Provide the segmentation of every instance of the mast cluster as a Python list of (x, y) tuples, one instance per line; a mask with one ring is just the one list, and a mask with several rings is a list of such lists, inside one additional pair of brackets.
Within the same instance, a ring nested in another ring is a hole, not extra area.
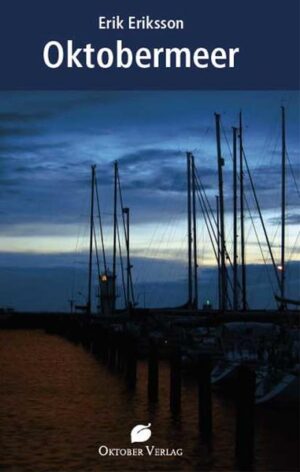
[[(245, 169), (248, 176), (256, 207), (272, 262), (280, 293), (280, 298), (274, 293), (276, 299), (280, 299), (280, 309), (286, 309), (285, 292), (285, 211), (286, 195), (285, 182), (286, 148), (285, 111), (283, 106), (281, 111), (282, 129), (282, 174), (281, 197), (281, 264), (277, 267), (263, 217), (252, 177), (245, 154), (243, 140), (243, 129), (242, 112), (239, 113), (239, 127), (232, 127), (232, 198), (233, 232), (233, 252), (232, 261), (227, 250), (226, 243), (224, 188), (223, 169), (225, 161), (222, 155), (221, 134), (221, 114), (215, 114), (216, 143), (218, 179), (218, 195), (216, 195), (216, 218), (212, 211), (203, 185), (196, 169), (193, 156), (193, 174), (191, 174), (191, 167), (188, 163), (187, 177), (188, 181), (188, 224), (189, 294), (188, 298), (190, 306), (194, 289), (192, 282), (192, 229), (191, 216), (196, 214), (195, 208), (191, 209), (191, 181), (196, 183), (194, 185), (198, 193), (198, 198), (213, 249), (216, 258), (218, 270), (218, 293), (219, 309), (223, 312), (229, 309), (236, 311), (248, 311), (245, 230), (245, 202), (250, 212), (249, 205), (245, 197), (244, 185)], [(232, 277), (229, 276), (228, 265), (231, 270)], [(240, 238), (238, 232), (238, 225), (240, 229)], [(238, 256), (240, 252), (240, 264)], [(232, 292), (232, 297), (228, 294)]]
[(197, 251), (197, 230), (196, 207), (196, 186), (195, 165), (193, 153), (187, 152), (187, 203), (188, 225), (188, 302), (187, 304), (189, 308), (198, 309), (198, 274)]
[[(285, 286), (285, 247), (286, 161), (286, 143), (285, 110), (283, 106), (281, 110), (282, 134), (282, 144), (281, 167), (282, 173), (281, 196), (281, 263), (277, 267), (261, 211), (253, 180), (244, 150), (242, 112), (239, 113), (239, 126), (232, 128), (232, 183), (233, 247), (232, 260), (227, 250), (226, 239), (223, 167), (226, 163), (222, 155), (221, 114), (215, 113), (216, 146), (218, 181), (218, 195), (216, 195), (216, 208), (212, 209), (203, 184), (196, 168), (194, 155), (190, 152), (186, 152), (187, 172), (187, 200), (188, 264), (188, 300), (186, 305), (188, 309), (198, 310), (198, 272), (197, 249), (197, 202), (199, 202), (217, 263), (218, 271), (218, 291), (219, 311), (224, 312), (230, 309), (234, 311), (248, 311), (244, 210), (245, 202), (250, 212), (244, 189), (244, 179), (246, 171), (272, 262), (281, 296), (274, 294), (282, 310), (286, 309)], [(114, 168), (113, 216), (113, 239), (112, 272), (108, 268), (105, 250), (99, 196), (96, 177), (96, 165), (91, 165), (91, 192), (89, 246), (87, 302), (84, 309), (90, 316), (92, 311), (93, 251), (96, 255), (100, 290), (101, 310), (108, 313), (115, 313), (117, 295), (116, 286), (117, 272), (121, 274), (125, 306), (129, 312), (136, 306), (135, 301), (130, 254), (130, 209), (124, 206), (118, 165), (115, 161)], [(95, 219), (95, 206), (98, 212), (99, 228), (101, 238), (103, 269), (101, 274), (98, 252)], [(123, 264), (120, 226), (124, 235), (126, 258)], [(120, 270), (117, 271), (117, 259), (118, 255), (120, 259)], [(240, 252), (240, 264), (237, 256)], [(240, 227), (240, 239), (238, 232)]]
[[(130, 258), (130, 211), (128, 207), (124, 207), (118, 165), (116, 161), (114, 167), (113, 236), (112, 273), (108, 268), (105, 248), (99, 196), (96, 175), (96, 165), (91, 165), (91, 192), (90, 215), (89, 253), (88, 272), (87, 304), (83, 307), (89, 316), (92, 312), (93, 259), (93, 254), (95, 253), (98, 271), (98, 275), (100, 290), (99, 296), (101, 304), (100, 306), (102, 313), (114, 313), (116, 309), (117, 289), (116, 291), (117, 267), (117, 255), (120, 259), (121, 276), (123, 288), (125, 305), (129, 311), (135, 304), (134, 292), (132, 280), (132, 266)], [(99, 228), (101, 240), (103, 271), (101, 271), (97, 242), (95, 223), (95, 202), (98, 212)], [(121, 223), (124, 233), (126, 257), (126, 271), (127, 275), (125, 283), (123, 260), (121, 244), (120, 227), (118, 216), (118, 211), (119, 207), (121, 215)]]

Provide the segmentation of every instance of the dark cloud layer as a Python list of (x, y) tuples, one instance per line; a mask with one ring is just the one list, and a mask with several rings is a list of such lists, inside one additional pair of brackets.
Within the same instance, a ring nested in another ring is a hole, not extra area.
[[(286, 224), (291, 225), (295, 225), (300, 227), (300, 213), (291, 213), (287, 215), (286, 214), (285, 221), (286, 219)], [(281, 223), (281, 217), (274, 217), (269, 220), (270, 223), (275, 226)]]
[[(46, 233), (40, 226), (47, 223), (68, 224), (81, 221), (88, 216), (80, 210), (85, 202), (87, 208), (89, 200), (90, 165), (96, 162), (102, 208), (107, 212), (111, 211), (113, 168), (113, 161), (118, 159), (124, 194), (125, 203), (131, 207), (134, 223), (164, 222), (166, 215), (186, 210), (186, 151), (194, 151), (199, 175), (214, 208), (217, 189), (217, 169), (215, 136), (213, 112), (217, 110), (226, 111), (223, 117), (227, 137), (221, 141), (225, 162), (224, 173), (225, 211), (230, 212), (232, 208), (232, 162), (226, 139), (231, 147), (231, 125), (236, 122), (237, 112), (242, 106), (245, 114), (245, 149), (263, 212), (273, 213), (268, 222), (275, 225), (280, 202), (280, 156), (272, 138), (280, 132), (279, 109), (283, 94), (219, 93), (212, 94), (196, 93), (98, 93), (94, 92), (46, 93), (31, 93), (3, 94), (0, 109), (0, 227), (5, 234), (22, 233), (21, 224), (36, 225), (36, 232)], [(290, 101), (288, 129), (288, 148), (295, 175), (299, 175), (298, 155), (299, 141), (297, 107), (298, 95), (294, 94)], [(292, 209), (298, 204), (299, 198), (288, 168), (288, 203)], [(248, 177), (245, 173), (245, 184), (250, 207), (254, 208)], [(294, 226), (298, 221), (297, 216), (287, 217), (287, 223)], [(270, 125), (274, 126), (276, 133), (270, 132)]]

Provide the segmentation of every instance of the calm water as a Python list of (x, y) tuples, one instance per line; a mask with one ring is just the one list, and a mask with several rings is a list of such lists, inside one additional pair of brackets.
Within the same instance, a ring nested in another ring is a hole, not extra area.
[[(81, 471), (171, 470), (224, 471), (234, 471), (234, 407), (230, 401), (214, 395), (214, 435), (213, 450), (208, 452), (199, 439), (197, 428), (196, 387), (187, 382), (183, 384), (183, 403), (181, 418), (173, 421), (169, 411), (169, 373), (167, 364), (161, 364), (160, 377), (160, 400), (158, 406), (149, 408), (147, 400), (147, 369), (144, 363), (139, 363), (137, 388), (135, 394), (127, 392), (122, 378), (111, 372), (80, 346), (76, 346), (61, 338), (36, 331), (0, 331), (0, 406), (1, 410), (0, 433), (0, 469), (7, 471)], [(296, 471), (298, 457), (297, 416), (270, 410), (258, 410), (256, 417), (256, 471)], [(183, 458), (139, 457), (130, 459), (126, 457), (99, 457), (97, 450), (102, 443), (111, 447), (130, 447), (130, 429), (138, 423), (146, 424), (152, 422), (152, 437), (148, 443), (165, 448), (184, 448)]]

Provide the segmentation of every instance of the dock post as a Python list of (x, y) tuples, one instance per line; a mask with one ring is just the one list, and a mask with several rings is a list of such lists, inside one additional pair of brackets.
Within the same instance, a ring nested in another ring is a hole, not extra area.
[(108, 353), (109, 357), (108, 360), (108, 365), (112, 370), (115, 368), (116, 358), (116, 345), (115, 334), (114, 332), (110, 332), (109, 339), (109, 349)]
[(212, 407), (211, 384), (211, 359), (207, 356), (200, 356), (198, 362), (198, 408), (199, 430), (201, 434), (203, 441), (208, 444), (211, 442), (212, 434)]
[(152, 340), (149, 347), (148, 366), (148, 397), (150, 402), (158, 402), (158, 394), (159, 376), (158, 353), (157, 347), (156, 343)]
[(102, 346), (102, 359), (104, 363), (107, 363), (108, 359), (108, 348), (109, 350), (108, 341), (108, 332), (107, 328), (104, 328), (102, 332), (102, 338), (101, 336)]
[(246, 365), (241, 365), (238, 371), (236, 394), (236, 441), (235, 448), (237, 464), (240, 470), (251, 470), (253, 464), (254, 454), (254, 427), (255, 393), (255, 370)]
[(126, 339), (124, 334), (123, 332), (119, 334), (119, 340), (118, 359), (118, 369), (121, 373), (125, 368), (126, 364)]
[(170, 407), (172, 414), (176, 415), (180, 412), (181, 406), (181, 351), (179, 347), (175, 347), (171, 352), (170, 363)]
[(135, 338), (131, 336), (128, 336), (126, 341), (126, 361), (127, 359), (126, 366), (126, 372), (125, 376), (126, 380), (126, 383), (129, 389), (134, 389), (136, 385), (137, 367), (137, 345), (136, 347), (137, 342)]
[(80, 333), (80, 340), (81, 344), (85, 349), (89, 350), (90, 348), (89, 328), (89, 325), (86, 323), (84, 323), (81, 328)]
[(120, 371), (121, 369), (121, 338), (120, 333), (115, 333), (115, 366), (117, 371)]
[(99, 345), (99, 340), (101, 346), (101, 332), (96, 326), (91, 332), (91, 352), (97, 357), (99, 357), (100, 348)]

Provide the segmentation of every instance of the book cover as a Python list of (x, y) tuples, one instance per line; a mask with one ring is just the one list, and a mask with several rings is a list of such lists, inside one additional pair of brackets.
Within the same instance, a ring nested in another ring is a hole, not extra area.
[(265, 0), (121, 1), (2, 1), (0, 23), (0, 469), (6, 472), (187, 471), (286, 471), (299, 471), (299, 281), (299, 227), (300, 81), (299, 0)]

